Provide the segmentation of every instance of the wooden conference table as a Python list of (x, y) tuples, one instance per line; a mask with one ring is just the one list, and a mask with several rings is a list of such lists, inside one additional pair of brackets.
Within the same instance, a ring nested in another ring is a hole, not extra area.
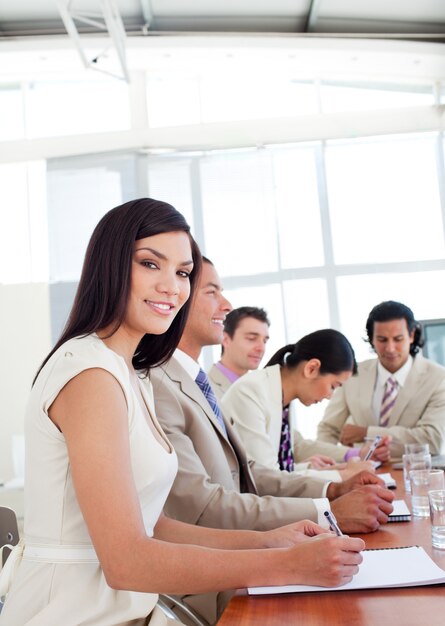
[[(305, 593), (250, 597), (243, 591), (238, 592), (231, 600), (218, 623), (218, 626), (417, 626), (445, 626), (445, 585), (373, 590), (366, 590)], [(445, 570), (445, 550), (438, 550), (431, 546), (431, 528), (429, 518), (419, 518), (412, 516), (410, 522), (387, 523), (376, 532), (359, 536), (363, 538), (368, 548), (396, 547), (416, 545), (422, 546), (438, 565)], [(381, 472), (391, 472), (397, 483), (394, 499), (404, 499), (411, 510), (411, 496), (404, 491), (402, 470), (392, 470), (390, 466), (381, 469)]]

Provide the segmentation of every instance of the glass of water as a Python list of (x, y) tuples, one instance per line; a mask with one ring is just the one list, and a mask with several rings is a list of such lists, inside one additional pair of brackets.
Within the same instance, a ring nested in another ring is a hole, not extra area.
[(410, 471), (417, 469), (431, 469), (432, 465), (431, 455), (428, 453), (421, 452), (417, 453), (404, 454), (402, 458), (403, 462), (403, 469), (405, 492), (411, 493)]
[(430, 454), (429, 444), (427, 443), (408, 443), (404, 446), (405, 450), (405, 454)]
[(444, 488), (439, 490), (430, 490), (428, 494), (430, 509), (431, 528), (432, 538), (432, 544), (434, 548), (445, 549), (445, 492)]
[(445, 489), (444, 470), (411, 469), (410, 474), (412, 501), (412, 511), (414, 516), (421, 517), (426, 517), (430, 516), (430, 509), (428, 492), (432, 490), (441, 490)]

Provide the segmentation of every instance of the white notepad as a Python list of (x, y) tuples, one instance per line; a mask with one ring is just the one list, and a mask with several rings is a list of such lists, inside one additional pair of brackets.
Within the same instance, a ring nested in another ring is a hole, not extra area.
[(411, 513), (405, 501), (403, 500), (394, 500), (392, 504), (393, 506), (393, 512), (389, 516), (388, 522), (411, 521)]
[(378, 475), (379, 479), (380, 478), (385, 482), (385, 486), (389, 488), (396, 488), (397, 485), (395, 480), (390, 473), (383, 473)]
[(331, 588), (315, 586), (299, 585), (275, 586), (248, 588), (248, 594), (255, 595), (307, 592), (338, 591), (366, 589), (403, 587), (440, 584), (445, 583), (445, 571), (438, 567), (428, 555), (423, 548), (416, 546), (409, 547), (368, 550), (363, 551), (363, 560), (358, 573), (351, 582), (340, 587)]

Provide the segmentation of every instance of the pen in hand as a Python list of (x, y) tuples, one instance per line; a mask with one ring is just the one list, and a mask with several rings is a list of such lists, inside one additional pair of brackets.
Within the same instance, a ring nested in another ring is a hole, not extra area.
[(343, 536), (343, 534), (333, 513), (332, 512), (328, 510), (324, 512), (325, 517), (326, 517), (331, 528), (335, 533), (338, 536)]
[(378, 435), (377, 435), (374, 440), (369, 449), (364, 459), (364, 461), (368, 461), (371, 457), (376, 449), (382, 437)]

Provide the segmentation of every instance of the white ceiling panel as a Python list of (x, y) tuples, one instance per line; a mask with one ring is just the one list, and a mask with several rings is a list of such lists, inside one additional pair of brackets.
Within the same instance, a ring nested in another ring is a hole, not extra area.
[[(145, 24), (153, 32), (173, 31), (210, 32), (264, 32), (305, 33), (308, 28), (308, 17), (311, 16), (310, 31), (316, 33), (382, 33), (407, 34), (420, 33), (445, 37), (445, 0), (239, 0), (155, 0), (114, 0), (124, 23), (127, 33), (140, 34)], [(64, 29), (55, 0), (0, 0), (0, 39), (16, 36), (64, 34)], [(71, 5), (75, 10), (83, 9), (91, 11), (99, 7), (99, 0), (72, 0)], [(82, 26), (82, 32), (88, 32), (88, 27)]]

